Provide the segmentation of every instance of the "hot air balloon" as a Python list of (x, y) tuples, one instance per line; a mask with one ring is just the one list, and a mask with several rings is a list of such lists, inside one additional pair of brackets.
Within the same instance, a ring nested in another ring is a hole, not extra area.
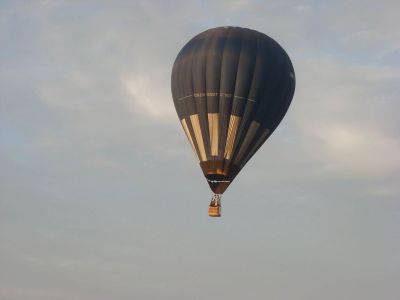
[(276, 41), (264, 34), (251, 29), (236, 27), (219, 27), (204, 31), (193, 38), (181, 49), (173, 65), (171, 84), (174, 105), (182, 127), (199, 161), (200, 166), (209, 185), (214, 194), (209, 207), (209, 215), (218, 218), (221, 214), (221, 196), (241, 170), (277, 127), (286, 113), (293, 97), (295, 88), (295, 73), (290, 59), (285, 51)]

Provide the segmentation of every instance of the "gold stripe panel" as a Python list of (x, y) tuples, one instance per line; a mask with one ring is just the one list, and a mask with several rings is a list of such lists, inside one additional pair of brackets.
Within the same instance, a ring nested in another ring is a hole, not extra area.
[(199, 151), (199, 157), (201, 161), (206, 161), (207, 159), (204, 142), (203, 140), (202, 133), (199, 120), (199, 115), (197, 114), (195, 114), (190, 116), (191, 123), (194, 131), (195, 137)]
[(197, 157), (198, 157), (198, 153), (197, 152), (191, 136), (189, 130), (189, 129), (186, 122), (185, 118), (184, 118), (181, 120), (182, 126), (187, 137), (191, 145), (193, 150)]
[(242, 158), (253, 139), (256, 133), (256, 132), (260, 125), (261, 124), (255, 121), (252, 121), (244, 139), (244, 140), (239, 150), (238, 154), (235, 159), (235, 163), (236, 165), (239, 164)]
[(261, 136), (251, 150), (245, 158), (241, 165), (242, 168), (252, 156), (258, 148), (267, 138), (270, 132), (271, 131), (267, 128), (266, 128)]
[(195, 98), (212, 97), (216, 97), (235, 98), (252, 102), (257, 102), (253, 99), (252, 99), (245, 97), (240, 96), (226, 93), (216, 92), (197, 92), (199, 93), (195, 93), (178, 98), (178, 102), (179, 101), (189, 98)]
[(237, 130), (241, 120), (241, 117), (233, 115), (230, 116), (228, 131), (225, 148), (225, 152), (224, 155), (225, 159), (231, 159), (232, 157), (233, 152), (233, 148), (237, 133)]
[(240, 96), (234, 96), (234, 98), (241, 99), (242, 100), (246, 100), (252, 102), (257, 102), (255, 100), (248, 98)]
[(219, 114), (217, 113), (209, 113), (208, 115), (209, 131), (210, 137), (211, 151), (211, 155), (213, 156), (217, 156), (218, 154), (219, 133)]

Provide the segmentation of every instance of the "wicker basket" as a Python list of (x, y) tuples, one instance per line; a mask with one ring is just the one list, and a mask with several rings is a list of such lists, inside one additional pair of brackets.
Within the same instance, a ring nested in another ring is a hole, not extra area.
[(212, 217), (220, 217), (221, 215), (221, 206), (211, 206), (210, 204), (208, 211), (209, 216)]

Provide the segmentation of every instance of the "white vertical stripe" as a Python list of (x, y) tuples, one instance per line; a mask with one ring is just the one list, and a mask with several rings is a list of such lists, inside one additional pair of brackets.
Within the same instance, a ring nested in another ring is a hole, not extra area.
[(199, 159), (200, 159), (195, 147), (194, 143), (190, 134), (189, 129), (188, 127), (185, 119), (182, 119), (181, 122), (185, 133), (191, 145), (194, 152)]
[(203, 161), (207, 161), (207, 155), (206, 157), (205, 147), (202, 135), (202, 133), (199, 120), (199, 115), (197, 114), (190, 116), (191, 123), (194, 131), (195, 137), (199, 151), (200, 160)]
[(228, 130), (226, 142), (224, 155), (225, 159), (231, 159), (232, 157), (233, 148), (237, 133), (237, 131), (241, 118), (241, 117), (233, 115), (230, 116), (230, 117)]
[(209, 129), (210, 139), (211, 155), (213, 156), (217, 156), (218, 154), (219, 133), (219, 114), (217, 113), (209, 113), (208, 115)]

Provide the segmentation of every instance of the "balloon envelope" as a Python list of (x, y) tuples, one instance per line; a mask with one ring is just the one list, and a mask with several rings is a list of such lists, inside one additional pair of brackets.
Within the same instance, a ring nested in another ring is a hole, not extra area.
[(244, 166), (276, 128), (284, 116), (291, 102), (295, 87), (295, 76), (292, 64), (288, 56), (281, 46), (271, 38), (262, 33), (250, 29), (235, 27), (219, 27), (202, 32), (189, 41), (178, 54), (173, 67), (172, 76), (172, 93), (175, 106), (179, 119), (213, 193), (222, 194)]

